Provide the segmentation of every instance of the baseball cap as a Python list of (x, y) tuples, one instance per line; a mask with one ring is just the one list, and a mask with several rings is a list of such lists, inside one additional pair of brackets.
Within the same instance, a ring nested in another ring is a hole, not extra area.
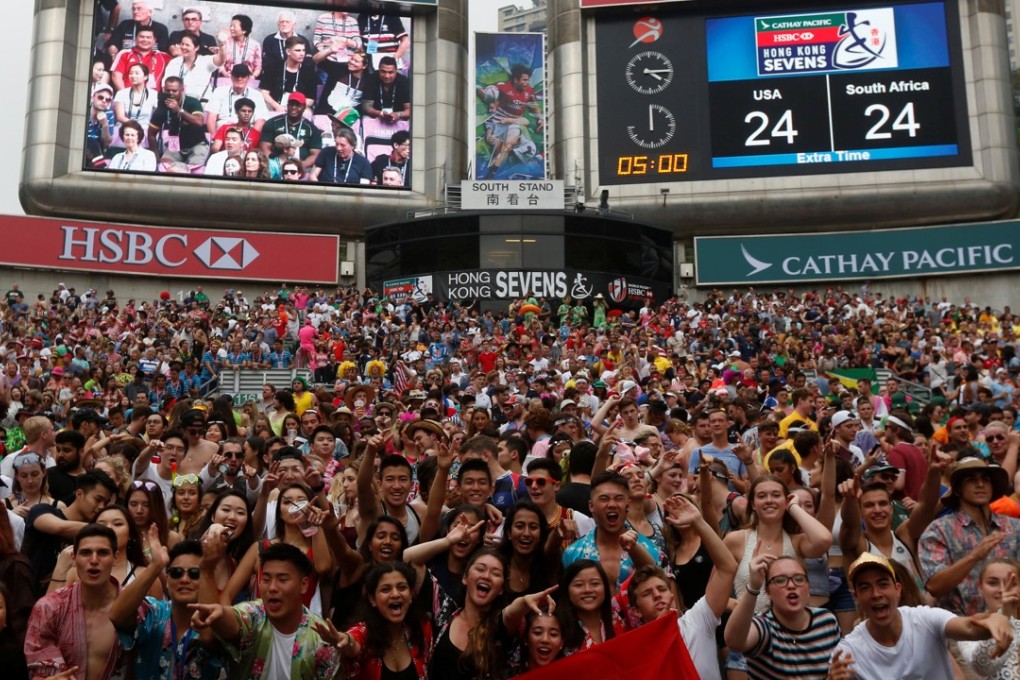
[(834, 427), (838, 427), (847, 422), (857, 420), (857, 416), (849, 411), (845, 410), (841, 410), (834, 414), (831, 419), (831, 425)]
[(296, 102), (305, 105), (307, 102), (307, 98), (302, 92), (298, 91), (290, 92), (287, 96), (288, 104)]
[(847, 579), (853, 587), (856, 576), (862, 572), (869, 569), (878, 569), (886, 572), (891, 575), (894, 580), (897, 580), (896, 572), (886, 557), (867, 552), (865, 552), (852, 563), (848, 571)]

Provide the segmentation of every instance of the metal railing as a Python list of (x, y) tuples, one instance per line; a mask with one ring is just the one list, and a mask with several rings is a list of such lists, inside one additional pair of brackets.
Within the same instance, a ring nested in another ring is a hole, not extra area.
[(312, 372), (308, 369), (289, 368), (291, 369), (223, 369), (218, 376), (218, 382), (207, 396), (214, 396), (218, 394), (228, 394), (232, 396), (235, 406), (241, 406), (245, 403), (262, 400), (262, 385), (271, 384), (278, 388), (289, 387), (297, 377), (302, 376), (311, 383), (312, 379)]

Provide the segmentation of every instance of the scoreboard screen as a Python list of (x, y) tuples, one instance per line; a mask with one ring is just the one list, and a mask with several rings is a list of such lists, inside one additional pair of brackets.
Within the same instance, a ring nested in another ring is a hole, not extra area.
[(910, 169), (971, 165), (971, 156), (956, 4), (951, 2), (806, 4), (796, 10), (743, 12), (720, 16), (717, 9), (661, 8), (647, 13), (596, 17), (599, 183), (604, 185)]

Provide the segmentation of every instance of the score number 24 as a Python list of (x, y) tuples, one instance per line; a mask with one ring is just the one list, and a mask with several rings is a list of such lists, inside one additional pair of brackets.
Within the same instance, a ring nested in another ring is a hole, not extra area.
[[(886, 127), (891, 117), (891, 113), (888, 107), (882, 104), (870, 104), (864, 111), (865, 117), (870, 118), (877, 115), (878, 119), (865, 135), (866, 140), (891, 139), (893, 132), (907, 132), (909, 137), (916, 137), (921, 125), (916, 122), (913, 102), (907, 102), (887, 130)], [(781, 116), (769, 132), (769, 137), (763, 137), (771, 122), (768, 115), (761, 111), (751, 111), (745, 117), (744, 122), (750, 124), (758, 123), (758, 127), (745, 139), (745, 146), (771, 146), (771, 138), (785, 138), (788, 144), (793, 144), (798, 133), (794, 126), (792, 110), (787, 109)]]

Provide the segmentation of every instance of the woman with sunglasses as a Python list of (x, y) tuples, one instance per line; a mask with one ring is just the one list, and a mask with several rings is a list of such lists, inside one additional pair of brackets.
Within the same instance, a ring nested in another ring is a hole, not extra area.
[[(321, 580), (328, 580), (334, 569), (333, 557), (326, 539), (326, 530), (320, 529), (326, 513), (313, 505), (314, 495), (304, 483), (290, 483), (280, 489), (275, 515), (275, 538), (253, 543), (234, 571), (221, 596), (221, 602), (232, 602), (239, 593), (248, 588), (253, 576), (261, 572), (259, 552), (270, 545), (283, 542), (298, 548), (307, 555), (314, 565), (315, 572), (309, 576), (307, 588), (302, 594), (303, 604), (318, 616), (322, 616), (324, 608), (319, 585)], [(254, 595), (258, 596), (261, 579), (256, 579)]]
[(172, 547), (181, 540), (180, 534), (169, 529), (168, 515), (161, 491), (157, 483), (147, 480), (135, 480), (131, 485), (127, 494), (126, 505), (132, 520), (141, 535), (143, 544), (143, 553), (148, 557), (152, 555), (151, 548), (148, 544), (148, 530), (150, 526), (155, 525), (159, 534), (161, 545)]
[(173, 490), (170, 511), (170, 516), (173, 527), (182, 538), (195, 539), (200, 538), (200, 530), (204, 517), (201, 506), (201, 500), (203, 485), (199, 476), (194, 473), (183, 475), (176, 475), (172, 484)]
[(54, 505), (54, 499), (48, 494), (48, 480), (43, 459), (35, 452), (29, 451), (15, 455), (13, 464), (14, 470), (14, 478), (11, 495), (6, 498), (5, 502), (8, 508), (23, 519), (27, 517), (30, 509), (37, 504)]
[[(738, 601), (725, 628), (725, 641), (732, 651), (746, 655), (749, 677), (753, 680), (769, 678), (797, 677), (812, 680), (824, 680), (828, 675), (830, 657), (841, 636), (839, 624), (834, 614), (826, 610), (809, 607), (809, 584), (806, 567), (800, 558), (788, 555), (775, 556), (765, 552), (760, 540), (752, 557), (747, 584), (738, 595)], [(762, 592), (769, 598), (770, 606), (765, 612), (755, 613), (756, 601)]]

